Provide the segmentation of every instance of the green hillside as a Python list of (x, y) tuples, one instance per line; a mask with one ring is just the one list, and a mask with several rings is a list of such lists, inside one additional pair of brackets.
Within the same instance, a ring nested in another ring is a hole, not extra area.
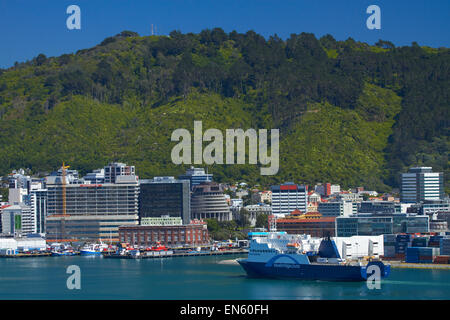
[(374, 47), (351, 39), (336, 42), (330, 35), (317, 39), (311, 34), (292, 35), (287, 41), (274, 36), (267, 39), (251, 31), (244, 34), (234, 32), (226, 34), (220, 28), (195, 34), (172, 33), (168, 36), (141, 37), (133, 32), (125, 31), (115, 37), (107, 38), (98, 46), (71, 54), (48, 58), (43, 55), (0, 72), (0, 176), (15, 168), (28, 167), (35, 173), (54, 170), (64, 161), (84, 173), (115, 160), (136, 165), (139, 177), (146, 178), (156, 175), (179, 175), (187, 166), (172, 165), (170, 154), (175, 142), (170, 141), (171, 133), (178, 128), (186, 128), (192, 133), (194, 120), (203, 120), (203, 129), (254, 128), (280, 128), (280, 170), (276, 176), (261, 176), (256, 165), (213, 165), (208, 167), (218, 181), (244, 180), (265, 185), (288, 180), (308, 184), (328, 181), (347, 186), (361, 185), (383, 191), (398, 186), (398, 176), (409, 166), (428, 165), (445, 172), (448, 192), (449, 180), (449, 84), (450, 49), (423, 48), (415, 43), (407, 47), (395, 48), (390, 42), (380, 41)]

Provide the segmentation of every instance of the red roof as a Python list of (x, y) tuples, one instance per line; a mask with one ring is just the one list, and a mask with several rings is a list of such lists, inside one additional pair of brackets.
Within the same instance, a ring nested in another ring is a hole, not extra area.
[(8, 205), (1, 206), (0, 209), (1, 210), (11, 206), (11, 205), (8, 204)]

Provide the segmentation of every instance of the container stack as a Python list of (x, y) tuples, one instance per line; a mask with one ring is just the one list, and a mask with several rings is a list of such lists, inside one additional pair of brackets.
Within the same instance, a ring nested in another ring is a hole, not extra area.
[(412, 240), (411, 246), (414, 247), (428, 247), (429, 242), (427, 237), (417, 237), (413, 239)]
[(444, 237), (442, 236), (437, 235), (435, 236), (431, 236), (429, 239), (428, 243), (428, 247), (435, 247), (439, 248), (440, 246), (440, 240)]
[(396, 239), (395, 250), (396, 258), (400, 259), (404, 259), (406, 252), (407, 248), (410, 247), (411, 243), (411, 237), (410, 235), (406, 235), (400, 234), (401, 235), (397, 235)]
[(444, 238), (440, 239), (440, 254), (443, 255), (450, 255), (450, 238)]
[(440, 255), (435, 257), (434, 258), (433, 263), (438, 264), (450, 264), (450, 256), (446, 255)]
[(433, 248), (421, 247), (408, 247), (406, 251), (406, 262), (409, 263), (433, 263)]
[(384, 235), (383, 237), (384, 253), (384, 257), (391, 258), (391, 257), (395, 257), (396, 251), (396, 235), (390, 234), (388, 235)]

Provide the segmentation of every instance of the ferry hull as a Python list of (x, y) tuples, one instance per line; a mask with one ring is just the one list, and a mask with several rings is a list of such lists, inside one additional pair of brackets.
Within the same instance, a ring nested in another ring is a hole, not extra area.
[[(305, 280), (339, 281), (366, 281), (367, 279), (366, 267), (362, 266), (336, 265), (308, 264), (291, 264), (287, 263), (268, 265), (263, 262), (251, 262), (245, 259), (237, 260), (247, 273), (249, 277), (278, 278), (291, 278)], [(381, 278), (388, 276), (390, 272), (390, 266), (386, 266), (382, 264), (380, 265), (381, 273)]]

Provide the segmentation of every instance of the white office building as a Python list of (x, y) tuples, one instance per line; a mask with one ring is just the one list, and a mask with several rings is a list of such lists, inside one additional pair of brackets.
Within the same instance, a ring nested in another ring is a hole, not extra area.
[(297, 209), (303, 213), (307, 213), (307, 187), (304, 185), (299, 185), (289, 182), (284, 184), (271, 187), (272, 195), (272, 213), (276, 216), (282, 216), (289, 215), (293, 211)]
[(443, 172), (432, 172), (432, 167), (415, 167), (409, 169), (408, 173), (403, 173), (401, 176), (401, 202), (408, 203), (418, 203), (422, 201), (435, 200), (443, 199), (444, 194), (443, 189)]

